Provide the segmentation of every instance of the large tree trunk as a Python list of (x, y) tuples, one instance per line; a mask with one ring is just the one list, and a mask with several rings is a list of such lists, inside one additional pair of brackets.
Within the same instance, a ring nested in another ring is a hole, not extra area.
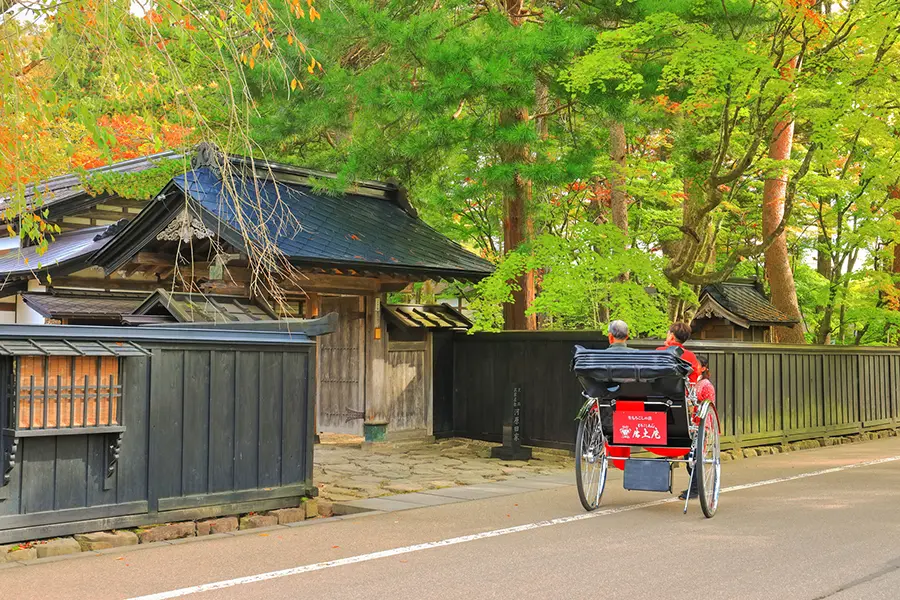
[[(526, 211), (531, 199), (532, 188), (531, 182), (523, 177), (517, 170), (503, 192), (504, 220), (503, 224), (504, 244), (504, 253), (508, 253), (516, 249), (526, 240), (529, 227)], [(513, 291), (513, 302), (504, 305), (504, 327), (508, 330), (536, 329), (536, 319), (534, 315), (526, 316), (526, 311), (534, 298), (534, 272), (527, 272), (516, 281), (518, 289)], [(502, 162), (513, 165), (520, 165), (531, 160), (528, 144), (516, 143), (508, 143), (500, 145), (499, 154)], [(514, 109), (501, 109), (499, 117), (500, 128), (512, 128), (529, 120), (528, 108), (516, 108)], [(523, 0), (506, 0), (505, 6), (510, 23), (516, 27), (524, 23), (523, 10)]]
[[(786, 239), (786, 232), (782, 232), (765, 251), (765, 269), (771, 292), (772, 303), (785, 314), (800, 321), (801, 317)], [(764, 188), (762, 222), (764, 235), (768, 236), (776, 230), (783, 217), (788, 174), (786, 169), (782, 169), (777, 178), (767, 179)], [(784, 121), (776, 122), (769, 146), (768, 157), (774, 160), (788, 160), (791, 153), (794, 125), (792, 117), (787, 116)], [(801, 324), (791, 326), (775, 327), (775, 340), (780, 343), (805, 344), (805, 338)], [(796, 66), (796, 58), (789, 65), (788, 75), (792, 74)]]
[[(526, 210), (531, 198), (531, 183), (517, 172), (503, 193), (504, 211), (503, 231), (504, 239), (504, 253), (509, 254), (527, 240), (527, 221)], [(513, 302), (504, 305), (504, 325), (507, 330), (535, 329), (535, 316), (526, 316), (526, 311), (534, 295), (534, 277), (532, 272), (527, 272), (516, 282), (519, 289), (513, 290)], [(501, 149), (501, 159), (506, 163), (518, 164), (528, 159), (528, 146), (508, 144)], [(511, 127), (515, 122), (527, 120), (527, 109), (501, 111), (500, 120), (501, 126)]]
[(611, 121), (609, 128), (610, 136), (610, 157), (612, 161), (612, 170), (610, 180), (612, 222), (627, 236), (628, 232), (628, 213), (627, 198), (625, 188), (625, 175), (627, 147), (624, 125), (621, 121)]

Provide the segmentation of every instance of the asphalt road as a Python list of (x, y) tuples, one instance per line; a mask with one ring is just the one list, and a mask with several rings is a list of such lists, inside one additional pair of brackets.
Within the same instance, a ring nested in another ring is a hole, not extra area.
[[(152, 595), (202, 600), (245, 599), (497, 598), (734, 599), (747, 598), (805, 600), (900, 599), (900, 439), (894, 439), (792, 453), (724, 464), (723, 492), (717, 517), (704, 519), (695, 501), (683, 516), (680, 503), (665, 495), (623, 491), (619, 474), (610, 478), (602, 509), (585, 519), (573, 485), (479, 501), (359, 517), (335, 522), (91, 556), (0, 570), (0, 598), (130, 598)], [(206, 584), (223, 586), (212, 590), (194, 587)]]

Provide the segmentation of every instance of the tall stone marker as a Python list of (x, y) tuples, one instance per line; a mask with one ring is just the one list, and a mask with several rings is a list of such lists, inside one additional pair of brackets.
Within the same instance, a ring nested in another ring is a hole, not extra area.
[(532, 449), (528, 447), (521, 447), (523, 428), (523, 389), (521, 384), (512, 384), (507, 403), (505, 405), (503, 424), (503, 446), (492, 448), (491, 457), (506, 460), (530, 460), (532, 456)]

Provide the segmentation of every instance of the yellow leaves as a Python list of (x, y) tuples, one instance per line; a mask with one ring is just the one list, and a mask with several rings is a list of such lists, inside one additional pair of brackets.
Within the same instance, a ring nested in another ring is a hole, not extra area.
[(9, 235), (9, 237), (16, 237), (16, 233), (10, 224), (7, 224), (7, 231)]
[(260, 43), (257, 43), (252, 47), (251, 52), (251, 57), (255, 58), (257, 55), (260, 49)]
[(734, 214), (739, 214), (742, 212), (740, 207), (731, 202), (727, 201), (728, 200), (723, 200), (721, 204), (722, 208)]
[(271, 41), (267, 38), (264, 38), (263, 43), (263, 44), (267, 50), (271, 50), (273, 45)]
[(301, 82), (295, 78), (291, 80), (291, 89), (292, 91), (297, 89), (299, 87), (302, 91), (303, 87), (303, 86)]
[(318, 64), (316, 60), (313, 58), (311, 62), (307, 67), (307, 71), (311, 74), (313, 74), (316, 66)]
[(315, 22), (316, 18), (321, 19), (321, 15), (320, 14), (316, 9), (315, 7), (310, 7), (309, 11), (310, 21)]
[(293, 44), (294, 39), (292, 35), (292, 34), (289, 33), (287, 36), (287, 42), (289, 46), (292, 46)]
[(245, 13), (247, 17), (253, 16), (252, 15), (252, 2), (248, 2), (245, 6)]

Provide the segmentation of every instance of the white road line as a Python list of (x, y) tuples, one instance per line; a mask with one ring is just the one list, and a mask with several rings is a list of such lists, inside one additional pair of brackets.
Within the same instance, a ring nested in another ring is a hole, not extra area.
[[(674, 497), (660, 500), (602, 510), (468, 535), (396, 548), (334, 560), (189, 587), (134, 598), (130, 600), (164, 600), (243, 585), (370, 561), (437, 548), (460, 544), (584, 520), (642, 509), (674, 502), (683, 502)], [(725, 493), (738, 491), (840, 472), (851, 469), (876, 465), (900, 460), (900, 455), (783, 477), (723, 488), (720, 493)]]

